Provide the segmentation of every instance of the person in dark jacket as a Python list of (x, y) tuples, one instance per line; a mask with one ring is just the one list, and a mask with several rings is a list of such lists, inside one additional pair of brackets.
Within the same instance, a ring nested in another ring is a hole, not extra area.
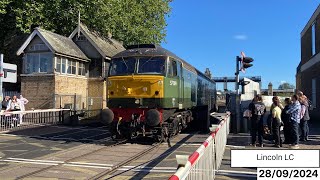
[[(290, 130), (291, 132), (290, 121), (290, 114), (282, 113), (281, 116), (282, 121), (284, 125), (283, 129), (284, 135), (285, 140), (284, 140), (283, 144), (290, 144), (292, 143), (291, 139)], [(285, 104), (286, 104), (283, 110), (283, 112), (285, 112), (289, 109), (289, 105), (290, 106), (292, 102), (291, 102), (290, 98), (286, 98), (285, 100)]]
[(6, 110), (8, 106), (10, 99), (10, 97), (9, 96), (5, 96), (4, 100), (2, 102), (2, 110)]
[(256, 146), (256, 137), (258, 132), (258, 138), (259, 146), (262, 147), (263, 147), (263, 138), (262, 140), (263, 132), (263, 115), (265, 114), (266, 110), (266, 108), (263, 102), (262, 103), (262, 99), (261, 95), (256, 95), (255, 100), (255, 102), (250, 106), (252, 114), (251, 123), (251, 141), (253, 146)]
[(299, 96), (299, 101), (301, 105), (301, 117), (300, 124), (299, 124), (301, 132), (300, 141), (308, 141), (309, 130), (308, 121), (310, 120), (309, 111), (309, 105), (308, 100), (306, 96), (302, 95), (303, 96)]

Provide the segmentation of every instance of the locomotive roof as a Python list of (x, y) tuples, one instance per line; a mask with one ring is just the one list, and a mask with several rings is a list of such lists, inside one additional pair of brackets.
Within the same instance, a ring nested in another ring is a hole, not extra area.
[(127, 50), (125, 50), (112, 57), (115, 58), (132, 56), (167, 56), (172, 57), (182, 62), (184, 67), (195, 73), (200, 74), (209, 80), (214, 81), (203, 74), (205, 73), (203, 73), (176, 55), (170, 51), (158, 45), (148, 44), (143, 44), (141, 45), (133, 45), (128, 47)]

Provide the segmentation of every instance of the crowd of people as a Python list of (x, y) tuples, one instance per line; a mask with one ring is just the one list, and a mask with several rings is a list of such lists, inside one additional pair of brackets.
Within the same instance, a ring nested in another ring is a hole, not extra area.
[[(9, 96), (5, 96), (5, 97), (2, 102), (2, 107), (1, 111), (3, 112), (18, 111), (25, 111), (25, 106), (29, 101), (21, 95), (20, 95), (18, 99), (16, 95), (15, 94), (12, 98)], [(22, 114), (19, 114), (19, 120), (18, 124), (22, 124)]]
[[(262, 96), (257, 94), (251, 103), (250, 102), (249, 108), (251, 124), (251, 145), (256, 147), (257, 145), (256, 139), (258, 135), (258, 145), (263, 148), (263, 139), (267, 139), (274, 142), (274, 147), (280, 148), (284, 144), (288, 144), (293, 149), (299, 149), (299, 141), (309, 141), (309, 131), (308, 120), (310, 120), (309, 113), (310, 104), (308, 98), (300, 91), (294, 95), (290, 98), (285, 98), (285, 106), (282, 105), (278, 97), (274, 96), (272, 99), (272, 104), (270, 108), (270, 114), (267, 119), (267, 123), (264, 123), (264, 116), (266, 113), (266, 107), (262, 100)], [(284, 141), (282, 141), (281, 132), (281, 127), (283, 126)]]

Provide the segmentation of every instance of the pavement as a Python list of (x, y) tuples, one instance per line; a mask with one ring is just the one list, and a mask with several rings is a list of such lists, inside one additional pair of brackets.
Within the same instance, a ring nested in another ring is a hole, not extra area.
[[(219, 170), (216, 174), (216, 180), (229, 180), (238, 179), (242, 180), (246, 179), (253, 180), (257, 179), (256, 173), (257, 169), (255, 168), (231, 168), (231, 159), (230, 155), (232, 149), (278, 149), (271, 146), (274, 145), (269, 141), (264, 140), (264, 148), (258, 147), (253, 147), (248, 145), (251, 143), (251, 137), (249, 133), (243, 133), (233, 134), (229, 134), (226, 148), (223, 160), (221, 166)], [(314, 123), (309, 125), (310, 129), (310, 135), (309, 137), (310, 141), (304, 142), (299, 143), (300, 149), (320, 149), (320, 124)], [(289, 145), (284, 145), (281, 149), (289, 149)]]

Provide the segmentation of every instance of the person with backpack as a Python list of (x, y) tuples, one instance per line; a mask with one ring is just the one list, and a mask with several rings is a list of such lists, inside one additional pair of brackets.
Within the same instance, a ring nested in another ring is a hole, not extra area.
[[(270, 108), (270, 113), (268, 117), (267, 118), (267, 124), (269, 129), (272, 129), (272, 123), (273, 119), (272, 116), (272, 112), (275, 107), (277, 107), (274, 102), (278, 101), (280, 102), (280, 101), (278, 97), (279, 96), (275, 96), (272, 98), (272, 102), (273, 102)], [(279, 104), (278, 106), (282, 111), (284, 108), (281, 103), (280, 103)]]
[(266, 110), (266, 108), (263, 102), (262, 103), (262, 99), (261, 95), (256, 95), (255, 98), (255, 100), (251, 106), (250, 106), (252, 114), (251, 123), (251, 145), (255, 147), (256, 147), (256, 137), (258, 133), (258, 138), (259, 146), (262, 147), (263, 147), (263, 138), (262, 140), (263, 132), (263, 115), (265, 114)]

